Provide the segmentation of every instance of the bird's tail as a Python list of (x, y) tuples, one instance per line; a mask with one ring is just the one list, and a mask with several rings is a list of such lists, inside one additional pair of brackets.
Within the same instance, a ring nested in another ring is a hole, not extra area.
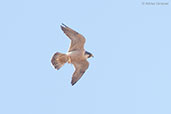
[(69, 59), (69, 57), (65, 54), (57, 52), (53, 55), (53, 56), (51, 60), (52, 65), (56, 68), (55, 69), (59, 70)]

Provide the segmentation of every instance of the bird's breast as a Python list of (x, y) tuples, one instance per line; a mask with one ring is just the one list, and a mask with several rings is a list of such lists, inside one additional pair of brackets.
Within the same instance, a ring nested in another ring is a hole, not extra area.
[(77, 61), (84, 59), (84, 52), (82, 51), (70, 51), (72, 52), (68, 52), (67, 55), (68, 56), (69, 56), (72, 62)]

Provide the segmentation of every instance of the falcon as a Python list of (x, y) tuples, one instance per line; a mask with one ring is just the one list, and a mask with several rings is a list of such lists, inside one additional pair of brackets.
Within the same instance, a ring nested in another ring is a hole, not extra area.
[(55, 69), (59, 70), (65, 63), (73, 64), (73, 65), (75, 69), (74, 73), (73, 73), (71, 82), (72, 86), (79, 80), (88, 68), (89, 66), (89, 61), (88, 63), (87, 59), (94, 56), (89, 52), (84, 49), (84, 45), (86, 40), (83, 36), (74, 30), (70, 28), (64, 24), (62, 22), (61, 28), (62, 30), (65, 34), (71, 41), (69, 49), (67, 53), (66, 54), (58, 52), (55, 53), (52, 57), (51, 62)]

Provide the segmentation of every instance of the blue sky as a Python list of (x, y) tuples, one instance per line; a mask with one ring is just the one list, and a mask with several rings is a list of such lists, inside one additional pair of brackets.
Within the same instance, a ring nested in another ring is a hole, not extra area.
[[(171, 69), (171, 17), (170, 13), (171, 9), (171, 5), (141, 5), (145, 1), (134, 0), (130, 1), (126, 0), (88, 0), (84, 1), (78, 0), (17, 0), (7, 0), (5, 1), (0, 1), (0, 12), (1, 16), (0, 21), (0, 50), (1, 54), (0, 58), (0, 113), (3, 114), (88, 114), (171, 114), (171, 98)], [(87, 40), (85, 46), (86, 50), (94, 54), (94, 58), (89, 59), (90, 64), (89, 68), (76, 85), (72, 87), (70, 83), (72, 74), (74, 70), (71, 64), (64, 65), (59, 71), (54, 70), (50, 62), (52, 55), (56, 52), (67, 52), (70, 41), (60, 29), (60, 23), (64, 23), (84, 35)]]

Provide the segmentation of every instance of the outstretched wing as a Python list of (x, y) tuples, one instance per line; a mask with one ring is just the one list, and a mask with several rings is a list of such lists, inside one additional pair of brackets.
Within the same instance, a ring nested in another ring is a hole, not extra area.
[(86, 60), (83, 60), (76, 63), (73, 63), (75, 68), (75, 71), (72, 76), (72, 81), (71, 82), (72, 86), (79, 80), (88, 68), (89, 64), (90, 63)]
[(71, 42), (69, 50), (70, 53), (70, 51), (79, 50), (84, 50), (84, 45), (86, 40), (85, 39), (82, 35), (77, 32), (73, 30), (67, 26), (63, 24), (62, 23), (61, 28), (66, 35), (70, 38)]

